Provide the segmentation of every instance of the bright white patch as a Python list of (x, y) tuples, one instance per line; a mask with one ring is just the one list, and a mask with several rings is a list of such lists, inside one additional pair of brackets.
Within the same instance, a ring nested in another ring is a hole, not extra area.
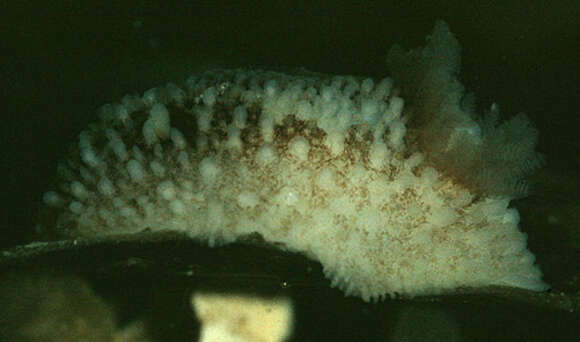
[(264, 299), (256, 297), (225, 294), (208, 294), (198, 293), (192, 296), (192, 307), (201, 323), (200, 342), (282, 342), (291, 334), (293, 324), (292, 305), (288, 299)]

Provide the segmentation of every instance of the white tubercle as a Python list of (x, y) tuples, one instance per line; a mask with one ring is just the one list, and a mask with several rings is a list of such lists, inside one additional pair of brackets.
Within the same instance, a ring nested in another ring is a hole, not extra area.
[(80, 202), (76, 201), (72, 201), (69, 206), (69, 210), (75, 214), (81, 214), (83, 211), (84, 207)]
[(145, 172), (140, 162), (134, 159), (132, 159), (128, 161), (127, 166), (127, 170), (129, 174), (132, 181), (137, 183), (142, 181), (143, 180), (145, 176)]
[(401, 117), (402, 111), (404, 107), (404, 101), (402, 98), (398, 97), (394, 96), (396, 97), (392, 97), (389, 103), (389, 110), (391, 114), (392, 112), (392, 118), (395, 119)]
[(240, 129), (244, 129), (246, 125), (246, 122), (248, 114), (246, 108), (242, 106), (239, 106), (234, 109), (233, 114), (233, 122), (236, 127)]
[(249, 209), (253, 208), (259, 204), (260, 200), (257, 194), (253, 192), (249, 191), (243, 191), (237, 196), (239, 206), (245, 209)]
[(159, 178), (164, 177), (166, 174), (166, 169), (164, 165), (158, 160), (152, 160), (149, 165), (154, 174)]
[(361, 93), (364, 94), (370, 94), (374, 87), (374, 82), (371, 78), (367, 78), (363, 80), (361, 84)]
[(256, 158), (256, 159), (260, 166), (265, 166), (277, 160), (277, 153), (273, 146), (269, 144), (263, 144), (265, 145), (260, 146), (257, 153)]
[(173, 200), (176, 194), (176, 190), (172, 182), (170, 181), (163, 181), (157, 185), (157, 191), (158, 195), (162, 198), (166, 200)]
[(166, 107), (161, 103), (154, 104), (149, 113), (149, 117), (144, 123), (142, 131), (147, 145), (151, 145), (155, 143), (160, 139), (164, 139), (169, 136), (171, 127), (169, 113)]
[(119, 161), (125, 161), (128, 157), (126, 146), (117, 131), (113, 129), (107, 129), (106, 132), (107, 138), (109, 139), (111, 147)]
[(150, 146), (154, 144), (158, 141), (158, 138), (155, 131), (155, 123), (151, 120), (149, 119), (144, 122), (142, 129), (142, 133), (144, 138), (147, 145), (148, 146)]
[(207, 186), (213, 184), (220, 173), (220, 168), (214, 159), (210, 157), (207, 157), (201, 160), (199, 169), (202, 182)]
[(186, 151), (180, 151), (178, 155), (177, 160), (180, 166), (185, 170), (190, 171), (191, 167), (191, 163), (188, 152)]
[(216, 101), (217, 91), (215, 87), (209, 87), (203, 92), (202, 96), (203, 102), (206, 106), (211, 107), (214, 105)]
[(169, 205), (171, 211), (175, 214), (179, 216), (183, 216), (186, 214), (187, 210), (187, 209), (185, 205), (182, 201), (178, 199), (175, 199), (171, 201)]
[(114, 186), (107, 176), (103, 176), (98, 183), (97, 186), (98, 191), (104, 196), (109, 197), (114, 195), (115, 194), (115, 190)]
[(308, 159), (308, 153), (310, 149), (310, 145), (307, 139), (301, 136), (296, 136), (289, 142), (288, 147), (289, 153), (299, 161), (304, 161)]
[(332, 156), (337, 156), (344, 152), (344, 139), (345, 137), (343, 133), (336, 132), (332, 132), (325, 137), (324, 143), (329, 149)]
[(133, 145), (131, 152), (131, 154), (133, 158), (134, 159), (141, 163), (145, 163), (146, 161), (145, 157), (142, 150), (137, 145)]
[(82, 161), (88, 166), (94, 168), (100, 165), (101, 161), (94, 150), (91, 142), (91, 138), (89, 132), (84, 131), (79, 134), (79, 145), (81, 157)]
[(206, 107), (197, 107), (196, 110), (197, 121), (198, 129), (202, 132), (206, 133), (210, 131), (211, 127), (211, 122), (213, 114), (213, 113), (210, 108)]
[(262, 116), (259, 123), (260, 125), (261, 133), (262, 137), (265, 142), (271, 142), (273, 141), (274, 129), (274, 122), (272, 117), (268, 116)]
[(149, 120), (151, 120), (154, 122), (155, 132), (158, 137), (164, 139), (169, 136), (171, 127), (170, 122), (170, 116), (168, 111), (166, 107), (161, 103), (157, 103), (151, 108)]
[(229, 149), (240, 151), (242, 147), (241, 132), (239, 128), (233, 125), (228, 126), (227, 135), (227, 140), (226, 144)]
[(402, 146), (404, 137), (405, 137), (406, 132), (406, 128), (404, 124), (402, 122), (398, 121), (393, 121), (389, 126), (389, 131), (388, 136), (391, 147), (392, 146), (396, 149), (397, 149)]
[(276, 94), (278, 90), (277, 87), (277, 82), (274, 80), (270, 80), (266, 82), (265, 83), (264, 85), (265, 95), (269, 97), (274, 97)]
[(70, 188), (71, 188), (71, 192), (77, 199), (81, 200), (86, 199), (89, 195), (87, 190), (83, 184), (77, 181), (73, 181), (75, 182), (72, 182)]
[(170, 137), (176, 149), (181, 150), (185, 149), (187, 142), (182, 132), (176, 128), (172, 127), (170, 131)]
[(384, 78), (376, 85), (374, 93), (372, 95), (376, 98), (381, 98), (385, 99), (389, 96), (391, 95), (391, 91), (393, 86), (393, 82), (391, 78)]
[(380, 112), (381, 108), (381, 103), (374, 99), (363, 99), (361, 103), (361, 121), (368, 124), (372, 127), (378, 121), (382, 113)]
[(372, 143), (371, 149), (369, 155), (369, 161), (371, 166), (377, 169), (381, 169), (388, 163), (389, 159), (389, 151), (386, 144), (383, 142)]

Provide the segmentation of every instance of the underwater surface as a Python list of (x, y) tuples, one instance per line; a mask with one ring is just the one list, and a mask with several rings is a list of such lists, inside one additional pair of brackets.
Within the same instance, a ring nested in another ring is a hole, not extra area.
[[(198, 338), (202, 329), (190, 301), (196, 292), (240, 293), (268, 298), (289, 297), (293, 307), (293, 323), (289, 340), (304, 341), (421, 341), (426, 340), (463, 341), (569, 341), (579, 334), (580, 278), (580, 195), (579, 80), (580, 64), (573, 48), (580, 37), (577, 21), (580, 5), (573, 1), (560, 1), (556, 6), (533, 0), (523, 5), (513, 0), (490, 6), (483, 2), (459, 2), (427, 1), (409, 5), (383, 2), (379, 5), (363, 2), (347, 4), (334, 1), (304, 2), (273, 2), (266, 6), (244, 1), (205, 5), (186, 1), (69, 2), (45, 5), (15, 0), (6, 6), (11, 19), (2, 22), (4, 101), (0, 139), (2, 143), (2, 248), (6, 249), (0, 258), (0, 299), (29, 308), (27, 316), (14, 316), (7, 305), (0, 318), (9, 317), (0, 336), (17, 341), (16, 332), (33, 318), (41, 322), (62, 303), (62, 322), (74, 322), (78, 316), (84, 324), (62, 323), (71, 340), (95, 327), (106, 341), (114, 335), (117, 340), (190, 340)], [(544, 154), (545, 164), (531, 179), (531, 195), (511, 202), (520, 214), (520, 229), (528, 235), (528, 246), (552, 290), (540, 293), (505, 288), (467, 289), (440, 296), (390, 299), (369, 304), (331, 287), (319, 264), (300, 255), (272, 249), (258, 238), (226, 247), (210, 248), (177, 236), (150, 237), (139, 241), (85, 241), (18, 247), (36, 241), (34, 229), (43, 192), (50, 188), (57, 164), (82, 129), (95, 119), (95, 110), (102, 104), (170, 82), (183, 82), (191, 74), (212, 68), (251, 67), (288, 71), (299, 68), (322, 73), (378, 77), (389, 75), (384, 59), (394, 43), (409, 48), (420, 46), (438, 18), (446, 21), (462, 46), (460, 79), (468, 92), (474, 92), (478, 110), (496, 102), (505, 118), (524, 111), (540, 133), (537, 150)], [(22, 303), (13, 288), (26, 289), (32, 298), (62, 298), (44, 307)], [(66, 303), (82, 295), (87, 304), (77, 311)], [(44, 292), (34, 284), (53, 284)], [(93, 317), (109, 317), (104, 324)]]

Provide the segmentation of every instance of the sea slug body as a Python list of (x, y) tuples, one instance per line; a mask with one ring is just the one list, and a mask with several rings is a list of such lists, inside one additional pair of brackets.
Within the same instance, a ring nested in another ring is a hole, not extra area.
[(519, 213), (508, 205), (511, 199), (523, 193), (522, 178), (541, 161), (534, 149), (537, 134), (523, 114), (498, 125), (496, 106), (483, 118), (462, 105), (463, 89), (455, 77), (459, 67), (459, 45), (444, 23), (438, 22), (425, 47), (408, 53), (394, 47), (388, 59), (394, 78), (375, 79), (350, 76), (331, 76), (303, 71), (296, 74), (244, 69), (208, 71), (188, 79), (182, 87), (172, 84), (146, 91), (142, 96), (127, 95), (117, 104), (105, 105), (100, 111), (100, 120), (81, 133), (69, 158), (59, 165), (59, 182), (55, 190), (44, 193), (45, 206), (50, 207), (57, 220), (42, 227), (56, 236), (97, 237), (153, 231), (180, 231), (212, 245), (230, 243), (255, 232), (274, 245), (302, 253), (320, 262), (334, 286), (368, 301), (398, 294), (411, 296), (438, 293), (464, 286), (504, 285), (536, 290), (547, 289), (531, 252), (526, 249), (526, 235), (518, 230)]

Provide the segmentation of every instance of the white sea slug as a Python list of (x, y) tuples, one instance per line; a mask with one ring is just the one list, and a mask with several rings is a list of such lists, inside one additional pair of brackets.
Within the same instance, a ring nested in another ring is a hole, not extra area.
[(61, 165), (59, 187), (43, 196), (57, 220), (43, 228), (56, 236), (100, 237), (149, 231), (180, 231), (212, 245), (230, 243), (247, 234), (258, 234), (274, 245), (302, 253), (322, 264), (327, 277), (347, 294), (367, 300), (400, 294), (408, 296), (434, 294), (460, 287), (511, 286), (540, 291), (547, 288), (532, 255), (526, 248), (526, 235), (518, 230), (518, 211), (509, 207), (510, 199), (524, 194), (523, 177), (538, 166), (540, 159), (534, 151), (536, 133), (525, 116), (519, 115), (504, 123), (497, 123), (497, 105), (482, 117), (463, 104), (463, 89), (456, 76), (459, 69), (459, 45), (443, 21), (437, 23), (424, 48), (407, 52), (395, 46), (387, 58), (393, 77), (379, 80), (349, 76), (333, 76), (304, 72), (292, 75), (258, 70), (213, 70), (190, 78), (182, 88), (172, 85), (145, 92), (143, 97), (103, 107), (100, 121), (81, 133), (72, 155)]

